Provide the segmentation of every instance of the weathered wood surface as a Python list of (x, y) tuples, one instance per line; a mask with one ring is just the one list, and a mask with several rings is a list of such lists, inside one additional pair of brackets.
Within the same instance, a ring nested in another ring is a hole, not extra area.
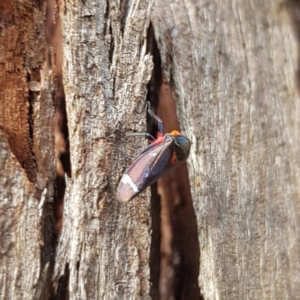
[(165, 73), (172, 83), (175, 94), (181, 129), (193, 142), (189, 165), (191, 187), (198, 223), (198, 230), (201, 254), (199, 283), (205, 299), (300, 299), (300, 246), (299, 242), (300, 214), (299, 174), (300, 170), (300, 123), (299, 119), (300, 105), (295, 86), (296, 47), (287, 13), (280, 1), (237, 1), (209, 2), (188, 0), (155, 2), (152, 19)]
[(116, 198), (116, 188), (121, 175), (124, 170), (120, 162), (125, 141), (116, 130), (145, 131), (145, 108), (146, 86), (150, 78), (153, 63), (151, 56), (146, 54), (146, 35), (150, 20), (151, 1), (132, 1), (124, 8), (125, 19), (120, 10), (120, 4), (113, 1), (68, 1), (63, 2), (61, 8), (64, 59), (63, 64), (63, 74), (70, 143), (71, 176), (68, 180), (64, 202), (63, 223), (62, 231), (57, 248), (55, 278), (59, 279), (65, 272), (66, 266), (69, 270), (69, 294), (71, 299), (148, 299), (150, 291), (150, 274), (148, 261), (150, 253), (150, 230), (151, 226), (149, 198), (145, 194), (134, 201), (124, 204), (119, 203)]
[[(150, 275), (149, 264), (151, 229), (149, 191), (125, 205), (117, 202), (114, 193), (125, 163), (120, 151), (126, 150), (125, 141), (115, 130), (130, 131), (145, 131), (145, 105), (146, 87), (152, 68), (152, 60), (145, 50), (146, 33), (150, 18), (151, 1), (137, 1), (117, 3), (113, 1), (63, 1), (59, 11), (63, 22), (63, 73), (68, 119), (71, 166), (71, 176), (68, 180), (65, 198), (63, 227), (54, 258), (52, 205), (54, 196), (54, 106), (53, 101), (55, 73), (40, 74), (45, 52), (44, 22), (45, 6), (29, 2), (13, 2), (5, 0), (0, 3), (1, 26), (0, 31), (0, 133), (1, 197), (0, 212), (1, 236), (0, 299), (48, 299), (54, 284), (59, 298), (66, 294), (72, 299), (148, 299), (150, 294)], [(197, 220), (201, 254), (199, 283), (205, 299), (300, 299), (299, 191), (300, 159), (299, 99), (295, 86), (296, 47), (287, 12), (279, 1), (227, 1), (220, 3), (189, 0), (156, 2), (151, 17), (165, 73), (174, 92), (181, 129), (193, 142), (189, 166), (191, 188)], [(190, 221), (183, 218), (176, 224)], [(135, 141), (128, 145), (136, 148)]]
[(54, 191), (55, 165), (54, 156), (54, 135), (53, 131), (54, 107), (52, 95), (53, 91), (52, 77), (51, 73), (45, 73), (42, 80), (40, 72), (45, 56), (44, 18), (46, 6), (28, 1), (19, 2), (1, 1), (0, 6), (1, 31), (0, 38), (0, 121), (1, 136), (0, 153), (1, 168), (0, 185), (1, 194), (0, 209), (1, 236), (0, 273), (0, 299), (39, 299), (49, 297), (54, 255), (53, 242), (53, 217), (52, 206)]
[[(5, 135), (1, 132), (0, 153), (0, 165), (2, 174), (7, 176), (0, 176), (1, 200), (0, 208), (1, 212), (0, 222), (1, 226), (1, 257), (0, 276), (1, 292), (0, 290), (1, 299), (32, 299), (34, 287), (38, 281), (40, 265), (39, 224), (39, 214), (38, 203), (35, 198), (35, 190), (33, 184), (29, 182), (25, 172), (20, 165), (8, 146), (8, 142)], [(29, 262), (30, 268), (27, 267)]]

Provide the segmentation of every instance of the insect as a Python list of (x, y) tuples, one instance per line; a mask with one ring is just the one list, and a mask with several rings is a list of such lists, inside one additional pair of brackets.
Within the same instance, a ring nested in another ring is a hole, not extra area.
[(154, 139), (149, 133), (139, 133), (127, 134), (130, 136), (136, 136), (141, 135), (153, 139), (151, 143), (139, 154), (132, 164), (123, 175), (118, 186), (117, 193), (117, 197), (120, 202), (127, 202), (139, 194), (154, 183), (167, 172), (184, 162), (189, 156), (191, 144), (190, 140), (179, 132), (175, 130), (172, 131), (163, 135), (163, 124), (160, 118), (153, 113), (149, 106), (148, 113), (158, 122), (158, 128), (157, 139)]

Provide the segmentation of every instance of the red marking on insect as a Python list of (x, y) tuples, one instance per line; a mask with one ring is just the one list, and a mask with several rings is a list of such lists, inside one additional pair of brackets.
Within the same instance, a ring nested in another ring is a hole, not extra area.
[(175, 150), (172, 155), (171, 162), (173, 164), (175, 164), (177, 162), (177, 158)]
[[(163, 126), (162, 121), (148, 108), (149, 115), (158, 121), (158, 131), (157, 138), (140, 153), (135, 160), (122, 177), (117, 190), (117, 197), (120, 202), (127, 202), (133, 198), (150, 186), (166, 173), (182, 163), (188, 158), (190, 150), (191, 144), (190, 140), (179, 132), (175, 130), (172, 131), (163, 135)], [(148, 134), (139, 134), (146, 136), (153, 138)]]
[(153, 143), (157, 145), (158, 144), (162, 143), (165, 139), (163, 136), (161, 136), (159, 137), (156, 139), (151, 141), (153, 141), (152, 143), (153, 145)]

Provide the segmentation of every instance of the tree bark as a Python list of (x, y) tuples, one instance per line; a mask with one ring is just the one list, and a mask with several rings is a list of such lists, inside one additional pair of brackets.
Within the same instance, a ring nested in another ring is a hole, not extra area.
[[(63, 66), (63, 80), (66, 99), (70, 146), (71, 176), (68, 180), (64, 202), (63, 223), (62, 231), (57, 248), (55, 275), (57, 279), (64, 275), (67, 266), (69, 273), (69, 298), (74, 299), (149, 299), (150, 287), (150, 276), (148, 260), (150, 253), (150, 204), (145, 194), (134, 201), (121, 205), (116, 198), (116, 190), (118, 182), (123, 171), (121, 151), (125, 151), (125, 141), (116, 129), (123, 131), (145, 131), (145, 108), (146, 86), (150, 78), (153, 63), (151, 56), (146, 54), (146, 35), (150, 20), (151, 1), (131, 1), (122, 11), (114, 1), (103, 2), (95, 1), (68, 1), (63, 2), (61, 8), (64, 59)], [(129, 143), (133, 148), (137, 143)]]
[(190, 182), (198, 224), (198, 232), (201, 254), (199, 283), (205, 299), (300, 299), (299, 270), (300, 253), (299, 242), (300, 218), (299, 175), (300, 167), (299, 149), (299, 102), (294, 82), (296, 51), (294, 40), (286, 11), (278, 1), (229, 1), (221, 3), (214, 2), (192, 1), (155, 3), (152, 18), (153, 26), (161, 56), (164, 73), (171, 83), (176, 97), (176, 105), (182, 130), (193, 142), (189, 163)]
[[(46, 50), (45, 27), (46, 3), (14, 2), (5, 0), (0, 3), (0, 112), (0, 187), (1, 191), (0, 211), (1, 237), (0, 298), (8, 299), (151, 299), (200, 299), (199, 286), (204, 299), (300, 299), (300, 289), (300, 215), (299, 103), (294, 80), (297, 50), (286, 9), (279, 1), (226, 1), (221, 3), (190, 0), (157, 2), (132, 0), (128, 2), (64, 0), (52, 17), (57, 21), (59, 12), (62, 23), (63, 45), (63, 83), (65, 92), (70, 162), (64, 199), (62, 230), (57, 242), (54, 235), (53, 204), (56, 199), (54, 137), (55, 110), (60, 72), (55, 63), (55, 49)], [(126, 139), (120, 132), (146, 132), (145, 98), (153, 64), (152, 57), (146, 52), (146, 41), (150, 18), (153, 28), (159, 53), (154, 54), (155, 63), (161, 59), (164, 81), (156, 91), (159, 100), (157, 111), (165, 123), (165, 130), (180, 129), (193, 143), (187, 166), (183, 165), (158, 183), (158, 194), (150, 200), (149, 189), (129, 203), (121, 204), (116, 199), (117, 184), (128, 163), (123, 156), (137, 152), (138, 142)], [(52, 62), (46, 65), (45, 51)]]
[(39, 299), (50, 295), (50, 286), (54, 263), (53, 234), (53, 208), (54, 184), (55, 172), (53, 122), (54, 118), (53, 91), (53, 82), (51, 73), (45, 73), (43, 79), (40, 72), (44, 61), (45, 49), (44, 20), (46, 6), (41, 3), (2, 1), (0, 5), (1, 32), (0, 37), (0, 77), (1, 113), (0, 118), (1, 140), (0, 153), (1, 174), (0, 179), (1, 201), (0, 215), (1, 231), (1, 268), (0, 273), (1, 299)]

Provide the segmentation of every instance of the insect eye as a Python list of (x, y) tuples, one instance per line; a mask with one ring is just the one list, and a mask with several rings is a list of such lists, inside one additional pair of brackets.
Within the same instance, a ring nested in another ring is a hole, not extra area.
[(181, 135), (175, 137), (175, 149), (178, 160), (181, 161), (185, 160), (188, 158), (190, 151), (191, 143), (189, 139)]
[(182, 148), (181, 148), (177, 146), (176, 146), (175, 150), (176, 154), (176, 160), (178, 161), (182, 161), (186, 159), (186, 156)]

